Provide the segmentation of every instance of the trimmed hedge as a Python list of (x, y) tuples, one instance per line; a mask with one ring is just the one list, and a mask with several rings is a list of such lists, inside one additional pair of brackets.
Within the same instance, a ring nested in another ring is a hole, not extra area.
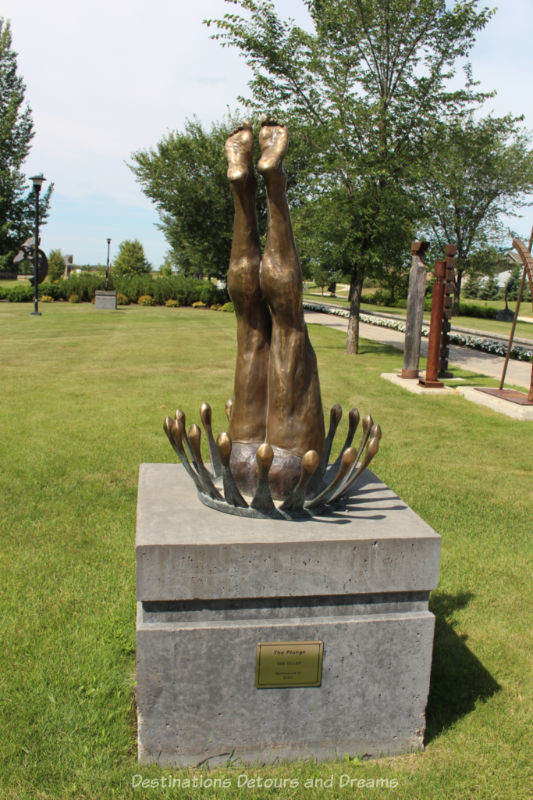
[[(140, 297), (150, 295), (153, 299), (155, 305), (164, 305), (167, 300), (174, 300), (181, 306), (189, 306), (198, 301), (208, 306), (225, 303), (230, 299), (226, 289), (219, 289), (210, 282), (178, 275), (156, 278), (149, 275), (118, 277), (111, 281), (111, 286), (130, 302), (137, 303)], [(39, 296), (47, 295), (56, 300), (67, 300), (73, 295), (77, 295), (81, 302), (92, 302), (96, 291), (106, 288), (104, 275), (87, 274), (71, 275), (68, 279), (52, 283), (44, 283), (39, 286)], [(16, 286), (3, 290), (3, 296), (11, 302), (30, 302), (33, 298), (33, 288), (28, 284), (17, 284)]]
[[(498, 309), (477, 303), (466, 303), (460, 302), (459, 307), (459, 316), (488, 319), (497, 319)], [(402, 298), (391, 302), (389, 293), (385, 290), (379, 290), (372, 294), (362, 294), (362, 302), (366, 304), (405, 309), (408, 301)], [(424, 304), (424, 311), (430, 312), (432, 301), (431, 295), (425, 297)]]
[(9, 302), (31, 302), (34, 297), (34, 288), (29, 284), (21, 283), (6, 290), (6, 297)]

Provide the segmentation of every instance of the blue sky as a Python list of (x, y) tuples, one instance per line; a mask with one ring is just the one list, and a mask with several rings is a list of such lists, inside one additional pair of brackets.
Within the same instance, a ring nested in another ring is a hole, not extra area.
[[(49, 221), (42, 231), (42, 247), (48, 252), (54, 247), (73, 255), (76, 263), (105, 263), (108, 237), (112, 238), (111, 260), (122, 240), (137, 238), (143, 243), (148, 260), (158, 269), (168, 247), (157, 226), (158, 216), (150, 201), (145, 198), (126, 164), (133, 152), (153, 146), (170, 130), (182, 129), (186, 119), (196, 116), (206, 125), (223, 117), (228, 107), (234, 110), (238, 94), (247, 94), (248, 67), (237, 53), (212, 41), (201, 19), (221, 16), (232, 8), (222, 0), (93, 0), (3, 0), (0, 14), (11, 21), (14, 48), (18, 53), (18, 67), (27, 87), (26, 98), (31, 106), (36, 133), (25, 169), (27, 176), (41, 171), (55, 186)], [(470, 61), (483, 90), (497, 89), (498, 95), (487, 103), (487, 112), (525, 114), (525, 124), (533, 132), (533, 97), (530, 86), (533, 75), (533, 0), (505, 0), (485, 30), (480, 33)], [(303, 0), (275, 0), (279, 12), (305, 25), (306, 15)], [(526, 241), (533, 221), (533, 212), (512, 223)]]

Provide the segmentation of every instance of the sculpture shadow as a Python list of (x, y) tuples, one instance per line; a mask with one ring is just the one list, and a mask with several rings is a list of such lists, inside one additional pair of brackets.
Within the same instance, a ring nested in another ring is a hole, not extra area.
[(432, 595), (430, 602), (430, 610), (435, 614), (436, 622), (430, 688), (426, 714), (426, 727), (425, 744), (429, 743), (441, 733), (474, 709), (477, 702), (486, 700), (500, 690), (500, 686), (466, 645), (466, 636), (459, 635), (455, 632), (453, 618), (454, 612), (467, 606), (473, 597), (471, 592), (461, 592), (455, 595), (437, 592)]

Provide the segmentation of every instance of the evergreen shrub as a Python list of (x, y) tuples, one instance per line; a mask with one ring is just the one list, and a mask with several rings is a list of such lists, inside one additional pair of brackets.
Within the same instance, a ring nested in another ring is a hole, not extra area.
[(34, 297), (34, 292), (33, 287), (29, 284), (18, 284), (7, 290), (6, 295), (9, 302), (31, 302)]
[(48, 296), (55, 300), (60, 300), (65, 299), (65, 296), (62, 285), (59, 283), (53, 283), (45, 282), (40, 284), (38, 289), (39, 295), (42, 301), (44, 296)]
[(57, 284), (61, 287), (64, 297), (67, 298), (72, 294), (77, 294), (80, 298), (81, 302), (90, 302), (94, 300), (95, 291), (105, 289), (105, 277), (96, 273), (83, 273), (81, 274), (73, 274), (67, 279), (62, 281)]

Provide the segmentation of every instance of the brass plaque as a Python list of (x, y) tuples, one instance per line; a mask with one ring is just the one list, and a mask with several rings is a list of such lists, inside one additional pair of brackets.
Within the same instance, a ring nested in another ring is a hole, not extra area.
[(256, 655), (256, 688), (316, 687), (321, 685), (323, 650), (323, 642), (317, 641), (298, 641), (294, 642), (263, 642), (257, 644)]

